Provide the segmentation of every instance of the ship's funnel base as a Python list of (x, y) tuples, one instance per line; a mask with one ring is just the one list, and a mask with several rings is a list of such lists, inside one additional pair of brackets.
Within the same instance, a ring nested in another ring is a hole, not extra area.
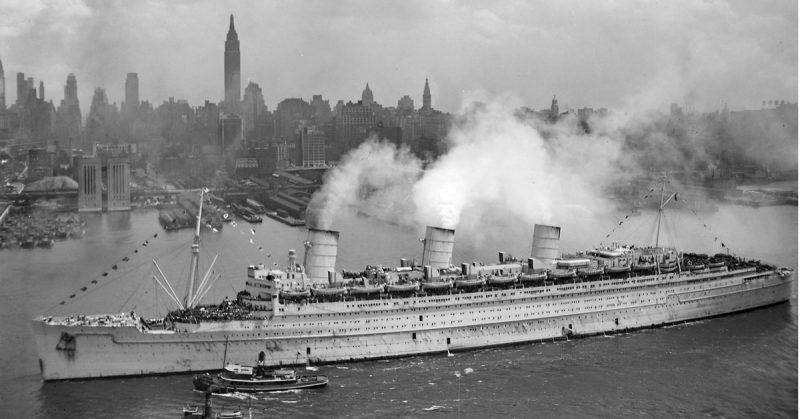
[(454, 241), (455, 230), (428, 226), (426, 229), (424, 244), (422, 266), (429, 266), (434, 269), (450, 268), (451, 263)]
[(560, 227), (535, 224), (534, 230), (531, 256), (534, 260), (533, 261), (534, 268), (550, 268), (554, 266), (553, 264), (556, 259), (561, 257), (561, 253), (559, 245), (560, 235)]
[(305, 265), (306, 273), (310, 281), (314, 283), (328, 283), (329, 279), (329, 272), (335, 272), (335, 268), (338, 246), (339, 232), (335, 231), (313, 229), (309, 229), (306, 245)]

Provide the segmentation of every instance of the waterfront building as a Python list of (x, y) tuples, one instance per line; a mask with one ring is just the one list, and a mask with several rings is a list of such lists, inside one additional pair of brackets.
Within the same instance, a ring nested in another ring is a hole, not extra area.
[(303, 127), (300, 131), (301, 162), (303, 167), (320, 167), (326, 165), (325, 152), (325, 132), (314, 126), (309, 127)]
[(78, 182), (79, 186), (78, 193), (78, 211), (83, 212), (98, 212), (102, 211), (102, 167), (100, 158), (96, 157), (82, 157), (78, 159)]
[(224, 103), (226, 112), (236, 112), (239, 110), (241, 89), (240, 70), (240, 49), (238, 37), (234, 25), (233, 13), (230, 16), (230, 24), (225, 43), (224, 62), (224, 78), (225, 98)]
[(228, 149), (234, 149), (243, 147), (243, 126), (242, 117), (237, 114), (228, 113), (220, 115), (220, 147), (223, 153)]
[(32, 148), (28, 150), (28, 172), (27, 182), (33, 182), (54, 175), (55, 157), (55, 153), (44, 148)]
[(107, 182), (107, 211), (131, 210), (130, 167), (129, 156), (124, 157), (109, 157), (106, 164)]

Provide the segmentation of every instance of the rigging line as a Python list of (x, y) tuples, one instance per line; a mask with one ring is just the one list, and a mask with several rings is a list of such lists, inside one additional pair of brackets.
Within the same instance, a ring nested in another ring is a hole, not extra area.
[[(57, 307), (68, 300), (70, 304), (82, 299), (89, 295), (94, 293), (101, 288), (102, 288), (117, 281), (126, 276), (122, 271), (116, 276), (109, 280), (99, 284), (95, 287), (86, 291), (82, 294), (74, 298), (66, 299), (52, 306), (52, 307), (45, 311), (45, 313), (49, 313), (53, 309)], [(128, 271), (132, 271), (138, 269), (147, 264), (146, 260), (142, 262), (135, 266), (130, 268)], [(178, 256), (177, 250), (180, 250), (176, 247), (171, 253), (174, 253), (173, 259)], [(179, 246), (183, 248), (183, 245)]]
[(138, 285), (134, 291), (130, 293), (127, 299), (125, 300), (117, 311), (118, 312), (123, 312), (123, 309), (130, 301), (142, 288), (146, 282), (147, 281), (141, 280), (140, 280)]
[[(55, 304), (43, 312), (48, 315), (54, 309), (61, 305), (71, 304), (86, 297), (94, 293), (100, 289), (108, 285), (117, 281), (125, 276), (121, 271), (119, 274), (106, 281), (99, 283), (95, 286), (79, 295), (74, 298), (69, 298), (65, 297), (62, 301)], [(148, 262), (144, 261), (134, 266), (129, 270), (135, 270), (140, 268)], [(103, 274), (99, 274), (92, 278), (95, 280)], [(171, 251), (175, 252), (179, 249), (176, 245), (176, 248)], [(73, 293), (77, 294), (78, 290)], [(183, 248), (183, 245), (179, 246)]]

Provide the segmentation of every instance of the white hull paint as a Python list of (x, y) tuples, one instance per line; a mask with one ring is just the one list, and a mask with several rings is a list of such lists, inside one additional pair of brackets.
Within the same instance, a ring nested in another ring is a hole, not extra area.
[[(50, 324), (43, 318), (34, 319), (33, 324), (42, 375), (45, 380), (54, 380), (188, 372), (220, 369), (226, 357), (228, 362), (253, 363), (259, 351), (265, 351), (267, 362), (273, 365), (337, 362), (406, 356), (557, 339), (573, 336), (601, 334), (674, 323), (721, 315), (784, 302), (790, 299), (793, 275), (781, 276), (774, 272), (756, 272), (752, 268), (737, 271), (709, 274), (673, 274), (548, 286), (436, 296), (299, 305), (282, 305), (282, 313), (265, 320), (210, 322), (185, 327), (195, 329), (184, 332), (144, 332), (133, 326), (123, 327), (69, 326)], [(64, 350), (63, 334), (74, 337), (73, 345)]]

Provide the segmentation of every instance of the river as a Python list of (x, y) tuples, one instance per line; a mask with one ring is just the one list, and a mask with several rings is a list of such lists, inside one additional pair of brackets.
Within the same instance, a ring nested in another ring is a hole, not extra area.
[[(476, 417), (797, 417), (797, 290), (791, 302), (753, 311), (658, 329), (554, 343), (522, 345), (458, 353), (453, 356), (428, 356), (317, 367), (331, 378), (329, 387), (319, 390), (260, 395), (256, 401), (214, 397), (214, 405), (250, 407), (256, 417)], [(191, 374), (47, 383), (40, 380), (30, 321), (36, 314), (70, 314), (136, 311), (144, 316), (161, 316), (173, 306), (151, 278), (154, 272), (152, 259), (156, 259), (175, 289), (183, 289), (188, 273), (192, 230), (165, 233), (158, 225), (156, 212), (143, 210), (123, 213), (87, 214), (84, 238), (57, 243), (51, 248), (0, 250), (0, 390), (0, 410), (3, 416), (56, 417), (178, 418), (183, 404), (202, 404), (203, 396), (191, 390)], [(664, 219), (660, 240), (687, 251), (728, 252), (797, 269), (797, 207), (729, 207), (712, 214), (679, 213)], [(285, 265), (290, 247), (302, 252), (306, 231), (266, 219), (263, 224), (229, 223), (219, 232), (202, 230), (202, 270), (219, 253), (215, 271), (223, 275), (203, 301), (215, 302), (243, 288), (246, 264), (258, 263)], [(423, 227), (411, 228), (357, 215), (338, 218), (333, 227), (341, 232), (338, 268), (359, 269), (367, 263), (397, 265), (400, 257), (420, 259)], [(586, 218), (562, 221), (562, 250), (573, 252), (611, 241), (628, 242), (653, 239), (653, 213), (613, 214), (602, 220)], [(461, 261), (495, 261), (498, 249), (525, 258), (530, 251), (533, 226), (519, 226), (506, 219), (485, 219), (482, 227), (457, 229), (454, 259)]]

